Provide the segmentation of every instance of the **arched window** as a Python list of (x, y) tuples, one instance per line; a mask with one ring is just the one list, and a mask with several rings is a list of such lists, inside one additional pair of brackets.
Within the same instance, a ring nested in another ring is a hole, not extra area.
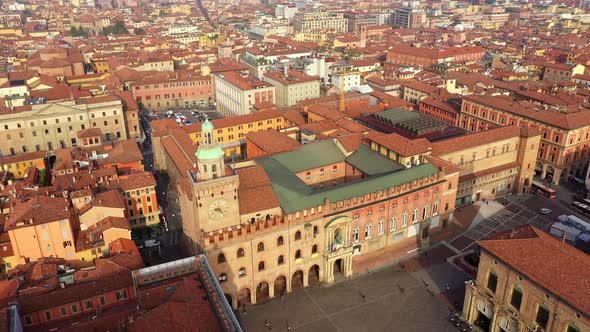
[(239, 270), (238, 275), (240, 277), (242, 277), (246, 275), (246, 271), (245, 267), (241, 267)]
[(258, 271), (263, 271), (265, 269), (265, 265), (264, 261), (260, 261), (262, 262), (259, 262), (258, 267)]
[(384, 232), (384, 221), (382, 220), (381, 219), (378, 223), (378, 235), (382, 235)]
[(243, 257), (244, 255), (244, 250), (243, 248), (239, 248), (237, 251), (237, 255), (238, 259), (239, 257)]
[(355, 228), (353, 232), (353, 237), (352, 235), (353, 241), (354, 243), (355, 241), (355, 243), (359, 241), (359, 229), (357, 228)]
[(324, 175), (324, 168), (321, 168), (320, 171), (320, 175)]
[(225, 273), (221, 273), (219, 277), (219, 282), (221, 283), (227, 281), (227, 275)]
[(214, 172), (218, 171), (217, 170), (217, 166), (218, 165), (214, 164), (211, 166), (211, 171)]
[(418, 209), (414, 209), (412, 216), (412, 222), (414, 223), (418, 222)]
[(226, 262), (226, 258), (224, 254), (222, 253), (221, 252), (218, 256), (218, 263), (224, 263)]
[(311, 172), (307, 172), (306, 175), (306, 179), (310, 179), (311, 177)]
[(262, 242), (260, 242), (257, 247), (258, 252), (260, 252), (264, 251), (264, 243)]
[(315, 226), (313, 228), (313, 236), (316, 237), (318, 233), (318, 228), (319, 227)]
[(284, 256), (282, 255), (280, 255), (277, 260), (277, 265), (281, 265), (284, 264)]
[(297, 240), (301, 240), (301, 232), (299, 231), (298, 230), (295, 234), (294, 238), (297, 242)]
[(372, 235), (372, 226), (373, 225), (370, 224), (366, 225), (365, 235), (365, 239), (370, 239)]
[(295, 254), (295, 259), (300, 259), (301, 257), (301, 250), (297, 250)]
[(404, 212), (402, 219), (402, 227), (406, 227), (408, 222), (408, 217), (407, 213)]
[(312, 249), (311, 253), (313, 254), (317, 253), (318, 248), (317, 245), (314, 244), (312, 247)]
[(334, 172), (337, 172), (338, 166), (336, 165), (335, 164), (332, 168), (333, 173)]
[(438, 207), (439, 203), (438, 202), (434, 202), (433, 205), (432, 211), (432, 215), (435, 216), (438, 214)]
[(395, 231), (396, 229), (396, 219), (395, 217), (391, 217), (390, 222), (390, 232)]
[(429, 216), (429, 206), (425, 206), (423, 210), (423, 217), (422, 219), (424, 220), (428, 218)]
[(284, 240), (282, 236), (279, 236), (277, 240), (277, 246), (282, 246), (284, 244)]

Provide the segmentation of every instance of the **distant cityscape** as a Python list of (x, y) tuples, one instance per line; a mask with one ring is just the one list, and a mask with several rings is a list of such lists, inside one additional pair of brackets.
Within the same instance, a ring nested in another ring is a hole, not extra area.
[(0, 0), (0, 331), (307, 331), (338, 332), (381, 331), (590, 332), (590, 0), (281, 1), (277, 0)]

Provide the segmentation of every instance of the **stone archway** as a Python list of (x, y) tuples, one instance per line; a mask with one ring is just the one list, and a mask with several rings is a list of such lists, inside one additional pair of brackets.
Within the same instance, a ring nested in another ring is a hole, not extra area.
[(291, 288), (293, 291), (297, 289), (305, 287), (304, 286), (304, 275), (303, 271), (299, 270), (298, 270), (293, 274), (291, 284)]
[(553, 181), (554, 175), (555, 177), (556, 172), (555, 168), (552, 166), (547, 166), (547, 168), (545, 174), (545, 180), (549, 181)]
[(534, 170), (535, 176), (542, 177), (543, 171), (544, 168), (542, 163), (538, 161), (537, 161), (535, 165), (535, 169)]
[(269, 290), (269, 286), (268, 282), (264, 281), (261, 281), (256, 288), (256, 303), (261, 303), (269, 300), (270, 298)]
[(319, 284), (320, 279), (319, 276), (320, 271), (320, 267), (316, 264), (311, 267), (308, 274), (308, 285), (311, 286)]
[(238, 293), (238, 302), (239, 306), (248, 305), (252, 303), (251, 293), (250, 289), (246, 287), (246, 288), (241, 289)]
[(287, 292), (287, 280), (285, 276), (280, 276), (275, 280), (274, 285), (274, 296), (276, 297), (281, 296), (285, 293)]

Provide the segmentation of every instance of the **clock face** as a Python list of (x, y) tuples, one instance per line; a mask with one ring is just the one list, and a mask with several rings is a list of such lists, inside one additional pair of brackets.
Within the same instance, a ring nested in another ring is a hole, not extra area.
[(218, 199), (214, 201), (209, 205), (209, 217), (212, 219), (218, 220), (223, 218), (227, 213), (229, 209), (228, 208), (228, 203), (223, 199)]

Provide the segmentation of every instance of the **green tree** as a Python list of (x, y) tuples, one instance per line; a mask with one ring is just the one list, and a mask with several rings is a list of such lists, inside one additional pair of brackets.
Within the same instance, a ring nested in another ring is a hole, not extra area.
[(102, 33), (104, 35), (114, 34), (117, 35), (124, 34), (128, 34), (129, 32), (126, 28), (123, 21), (117, 21), (114, 26), (111, 26), (103, 28)]

